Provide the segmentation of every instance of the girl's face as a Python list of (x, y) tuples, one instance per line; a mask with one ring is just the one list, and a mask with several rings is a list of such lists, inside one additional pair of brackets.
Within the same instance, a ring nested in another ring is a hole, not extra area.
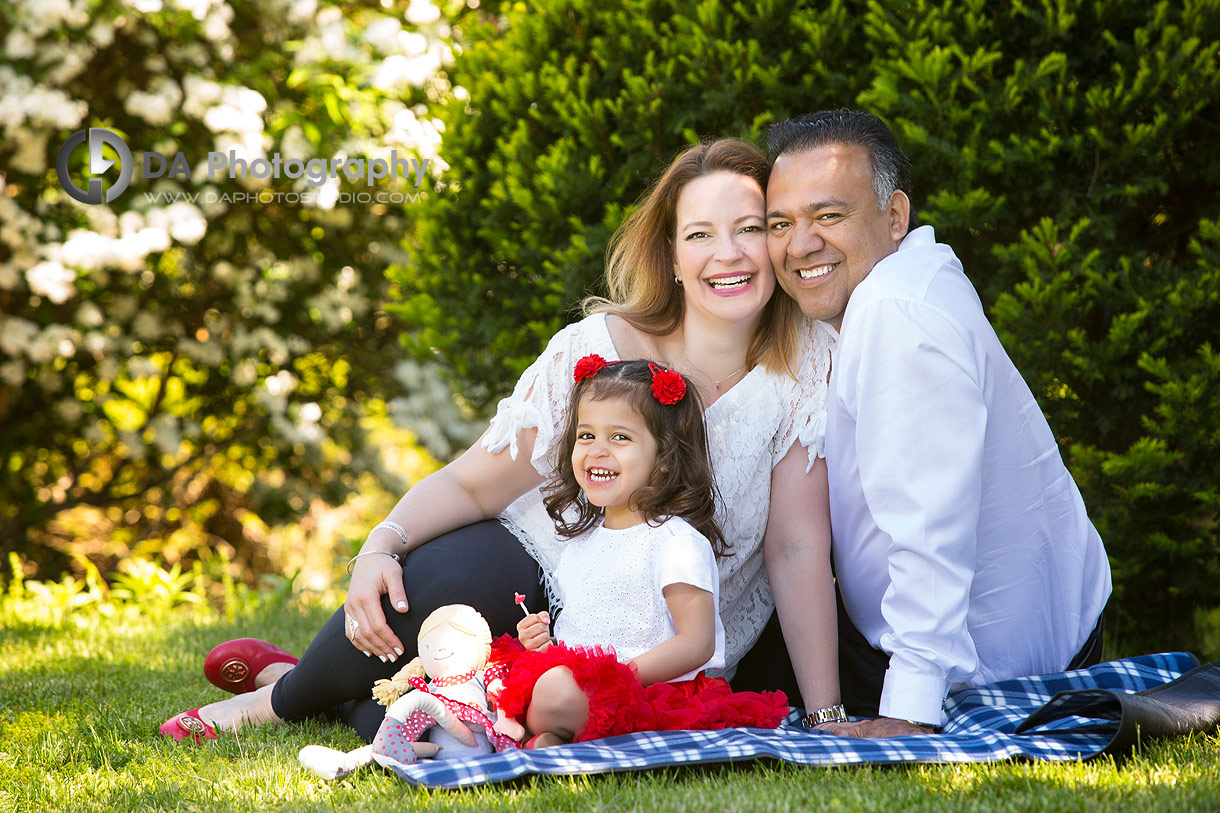
[(445, 677), (459, 675), (477, 668), (480, 658), (479, 643), (475, 637), (458, 629), (447, 623), (442, 623), (418, 638), (418, 655), (429, 678)]
[(688, 314), (703, 314), (726, 321), (756, 323), (775, 290), (776, 282), (767, 248), (764, 192), (752, 178), (731, 172), (718, 172), (692, 180), (681, 190), (676, 207), (675, 261), (674, 270), (683, 287), (683, 297)]
[(657, 442), (649, 430), (643, 417), (623, 398), (593, 399), (584, 395), (578, 404), (576, 440), (572, 452), (573, 471), (579, 485), (591, 504), (604, 508), (606, 528), (623, 529), (643, 522), (646, 517), (632, 507), (634, 495), (648, 483), (657, 460)]

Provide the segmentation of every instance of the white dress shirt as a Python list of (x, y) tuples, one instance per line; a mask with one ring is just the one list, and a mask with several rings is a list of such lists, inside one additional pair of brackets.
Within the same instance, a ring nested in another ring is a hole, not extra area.
[(950, 689), (1063, 669), (1083, 645), (1097, 621), (1112, 588), (1106, 553), (1038, 404), (1001, 345), (956, 255), (925, 226), (910, 232), (896, 252), (880, 261), (852, 293), (834, 352), (826, 441), (836, 573), (848, 615), (867, 641), (891, 655), (880, 704), (880, 715), (938, 725), (943, 722), (942, 701)]

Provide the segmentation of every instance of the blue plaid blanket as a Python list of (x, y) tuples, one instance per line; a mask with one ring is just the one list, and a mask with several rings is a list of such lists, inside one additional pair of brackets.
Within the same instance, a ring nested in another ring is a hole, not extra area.
[(795, 709), (779, 729), (740, 728), (716, 731), (648, 732), (538, 750), (514, 751), (464, 759), (423, 761), (393, 770), (406, 782), (433, 788), (458, 788), (511, 780), (531, 774), (575, 775), (770, 758), (799, 764), (824, 766), (869, 763), (960, 763), (1022, 758), (1056, 761), (1084, 760), (1100, 754), (1111, 741), (1115, 723), (1073, 716), (1051, 722), (1035, 731), (1016, 735), (1018, 725), (1060, 691), (1082, 689), (1109, 689), (1122, 692), (1138, 692), (1168, 683), (1197, 665), (1197, 660), (1188, 653), (1166, 653), (1106, 662), (1088, 669), (1004, 681), (952, 693), (946, 701), (947, 722), (941, 733), (879, 740), (844, 738), (800, 727), (801, 712)]

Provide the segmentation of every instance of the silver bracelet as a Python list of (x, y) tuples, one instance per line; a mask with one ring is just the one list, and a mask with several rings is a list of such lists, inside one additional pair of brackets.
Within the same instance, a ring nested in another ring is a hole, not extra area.
[(364, 552), (357, 554), (350, 559), (347, 565), (347, 573), (350, 578), (356, 561), (363, 556), (375, 554), (383, 554), (392, 557), (396, 563), (401, 563), (402, 559), (399, 555), (389, 551), (379, 550), (373, 550)]
[(386, 520), (381, 522), (370, 531), (369, 536), (374, 532), (383, 527), (391, 530), (395, 532), (401, 540), (404, 546), (408, 546), (408, 535), (405, 529), (399, 524), (390, 520)]

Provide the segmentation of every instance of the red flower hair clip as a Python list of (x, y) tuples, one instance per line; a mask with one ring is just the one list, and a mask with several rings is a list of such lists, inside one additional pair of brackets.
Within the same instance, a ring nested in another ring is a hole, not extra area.
[(672, 370), (664, 369), (650, 362), (649, 368), (653, 375), (651, 388), (654, 395), (662, 404), (670, 405), (675, 404), (683, 398), (686, 392), (686, 382), (680, 374)]
[(604, 358), (597, 354), (589, 354), (578, 361), (574, 369), (574, 381), (579, 382), (586, 378), (592, 377), (610, 364)]

